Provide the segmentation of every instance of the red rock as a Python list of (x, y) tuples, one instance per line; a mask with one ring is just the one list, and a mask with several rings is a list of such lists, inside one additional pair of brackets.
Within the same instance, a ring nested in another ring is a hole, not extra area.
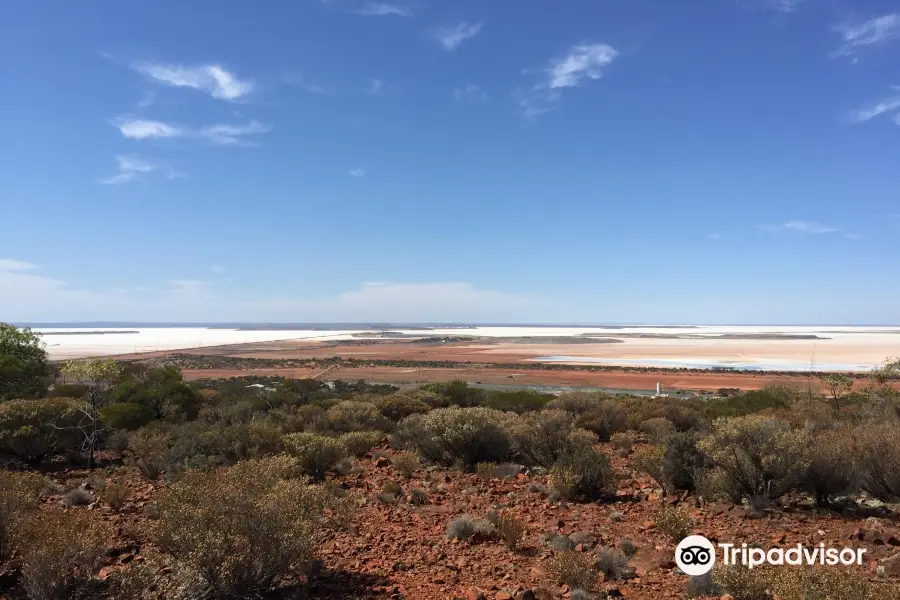
[(552, 600), (552, 596), (550, 592), (543, 588), (539, 588), (535, 590), (535, 600)]
[(466, 593), (466, 600), (486, 600), (485, 596), (481, 590), (477, 588), (470, 588)]
[(97, 577), (101, 580), (105, 580), (114, 573), (117, 569), (113, 567), (108, 566), (102, 568), (99, 572)]
[(388, 457), (378, 457), (375, 461), (375, 466), (378, 467), (386, 467), (390, 465), (391, 463), (390, 459), (386, 458)]
[(772, 542), (775, 544), (784, 544), (786, 540), (786, 535), (783, 533), (777, 535), (772, 537)]
[(513, 596), (506, 592), (501, 592), (503, 591), (496, 593), (495, 600), (513, 600)]

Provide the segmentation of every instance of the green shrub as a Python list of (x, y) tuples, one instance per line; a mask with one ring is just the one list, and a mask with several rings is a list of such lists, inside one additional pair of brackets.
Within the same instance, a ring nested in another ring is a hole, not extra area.
[(507, 460), (510, 454), (510, 444), (505, 427), (510, 418), (501, 412), (481, 407), (467, 408), (452, 407), (437, 409), (423, 415), (413, 415), (402, 421), (394, 435), (393, 443), (417, 452), (427, 460), (447, 466), (458, 463), (471, 470), (478, 462), (501, 462)]
[(143, 475), (154, 482), (167, 467), (169, 444), (171, 439), (169, 434), (163, 431), (146, 428), (133, 432), (128, 441), (128, 456), (129, 462), (138, 468)]
[(153, 420), (155, 416), (152, 410), (144, 405), (127, 402), (119, 402), (101, 407), (99, 411), (100, 419), (105, 425), (114, 429), (135, 430), (147, 424)]
[(614, 475), (607, 456), (600, 451), (588, 445), (576, 445), (562, 453), (550, 472), (551, 486), (563, 499), (591, 501), (599, 499), (613, 491), (614, 481)]
[(5, 470), (0, 470), (0, 564), (4, 563), (11, 557), (18, 528), (22, 517), (38, 507), (38, 496), (44, 484), (43, 478), (35, 474), (22, 472), (13, 472)]
[(284, 436), (284, 445), (287, 452), (298, 459), (299, 468), (305, 474), (317, 480), (323, 479), (326, 472), (335, 466), (345, 455), (344, 447), (339, 440), (310, 433), (295, 433)]
[(457, 380), (448, 382), (438, 382), (426, 385), (419, 389), (423, 391), (432, 392), (442, 397), (445, 400), (437, 400), (438, 404), (433, 404), (434, 400), (424, 399), (425, 402), (436, 407), (454, 406), (465, 407), (473, 407), (481, 404), (484, 397), (484, 391), (478, 388), (470, 387), (467, 382)]
[(664, 494), (668, 494), (669, 488), (669, 484), (664, 469), (664, 465), (666, 450), (665, 446), (659, 445), (644, 445), (635, 450), (630, 459), (631, 464), (634, 469), (650, 476), (662, 490)]
[(860, 427), (857, 433), (859, 451), (858, 456), (860, 469), (863, 479), (863, 486), (865, 490), (877, 498), (891, 502), (900, 499), (900, 471), (897, 467), (900, 463), (900, 427), (895, 421), (877, 424), (872, 424)]
[(696, 433), (678, 431), (668, 435), (666, 439), (666, 449), (663, 461), (663, 474), (671, 490), (682, 490), (693, 491), (696, 487), (696, 474), (703, 464), (703, 458), (697, 447), (698, 437)]
[(404, 390), (393, 394), (375, 399), (374, 403), (385, 417), (393, 421), (398, 422), (413, 414), (427, 413), (431, 406), (421, 399), (422, 396), (429, 393), (418, 390)]
[(720, 419), (714, 422), (710, 435), (698, 443), (699, 448), (724, 477), (723, 482), (730, 488), (729, 495), (738, 496), (752, 500), (759, 498), (775, 499), (790, 491), (798, 489), (809, 463), (807, 458), (808, 438), (802, 431), (790, 429), (789, 425), (783, 421), (759, 415), (750, 415), (728, 419)]
[(549, 409), (539, 412), (528, 413), (510, 422), (507, 431), (511, 441), (513, 453), (518, 459), (529, 465), (537, 465), (547, 468), (551, 467), (556, 461), (561, 453), (568, 447), (568, 437), (575, 428), (574, 419), (570, 413), (559, 409)]
[(538, 411), (545, 407), (548, 403), (554, 399), (554, 395), (525, 389), (527, 390), (503, 391), (485, 391), (485, 396), (481, 404), (486, 407), (504, 411), (509, 411), (517, 413), (525, 413), (533, 411)]
[(771, 573), (765, 569), (757, 568), (751, 570), (745, 567), (736, 565), (726, 566), (722, 565), (714, 568), (712, 572), (712, 578), (715, 585), (723, 592), (729, 594), (736, 600), (770, 600), (771, 596), (768, 592), (768, 579)]
[(289, 477), (298, 473), (298, 461), (282, 455), (263, 459), (243, 461), (231, 467), (208, 472), (190, 471), (178, 482), (168, 488), (158, 503), (160, 517), (156, 540), (179, 564), (185, 576), (199, 577), (207, 595), (225, 598), (254, 597), (268, 593), (279, 579), (311, 558), (315, 543), (315, 532), (329, 499), (323, 488), (309, 485), (303, 480)]
[(33, 400), (16, 400), (0, 403), (0, 449), (27, 461), (36, 461), (55, 452), (74, 452), (81, 447), (83, 436), (77, 428), (81, 415), (78, 410), (76, 402), (69, 398), (45, 398)]
[(641, 422), (639, 426), (640, 431), (647, 435), (648, 439), (655, 444), (663, 444), (671, 433), (675, 432), (675, 427), (671, 421), (664, 417), (656, 417)]
[(808, 455), (808, 467), (804, 475), (803, 487), (812, 494), (817, 506), (822, 507), (828, 506), (832, 496), (853, 492), (858, 487), (860, 478), (857, 471), (856, 459), (858, 452), (851, 432), (846, 430), (826, 430), (813, 435), (810, 442), (811, 451)]
[(339, 439), (348, 454), (355, 457), (363, 457), (374, 447), (384, 439), (385, 433), (378, 431), (355, 431), (341, 435)]
[(80, 596), (87, 585), (104, 552), (107, 541), (112, 533), (106, 524), (88, 511), (66, 511), (50, 509), (31, 512), (22, 525), (22, 533), (19, 541), (22, 587), (30, 600), (64, 600)]
[(631, 451), (634, 444), (637, 440), (637, 435), (632, 431), (615, 432), (610, 438), (610, 441), (619, 452), (627, 453)]
[(476, 464), (475, 471), (479, 478), (487, 480), (497, 477), (497, 464), (492, 462), (480, 462)]
[(613, 433), (627, 429), (627, 415), (621, 406), (604, 394), (580, 392), (571, 392), (561, 395), (548, 404), (548, 408), (563, 410), (572, 414), (575, 418), (577, 426), (593, 432), (598, 436), (601, 441), (608, 441)]
[(345, 400), (328, 409), (325, 414), (325, 425), (329, 430), (340, 433), (355, 431), (388, 430), (391, 426), (389, 420), (384, 417), (378, 407), (370, 403), (351, 400)]

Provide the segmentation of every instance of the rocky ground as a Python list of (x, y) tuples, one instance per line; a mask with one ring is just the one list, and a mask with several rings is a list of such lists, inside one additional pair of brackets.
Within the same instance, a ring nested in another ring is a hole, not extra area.
[[(409, 479), (399, 473), (392, 463), (393, 450), (381, 449), (357, 461), (352, 472), (331, 478), (328, 484), (342, 487), (358, 508), (345, 529), (322, 540), (318, 550), (321, 565), (295, 596), (328, 599), (373, 598), (429, 599), (434, 598), (495, 599), (568, 598), (569, 589), (554, 582), (546, 570), (548, 559), (563, 548), (590, 553), (602, 546), (621, 547), (624, 539), (632, 541), (638, 550), (629, 563), (634, 573), (628, 580), (599, 581), (597, 587), (611, 597), (640, 598), (686, 598), (688, 578), (674, 567), (675, 542), (653, 525), (662, 505), (677, 506), (692, 518), (693, 532), (720, 541), (756, 543), (764, 547), (795, 544), (866, 547), (865, 576), (889, 585), (900, 585), (900, 525), (895, 514), (882, 507), (838, 511), (817, 511), (800, 499), (781, 508), (762, 513), (725, 504), (704, 504), (692, 496), (660, 498), (650, 479), (634, 476), (626, 459), (607, 447), (619, 479), (615, 498), (603, 503), (577, 504), (551, 502), (546, 496), (547, 475), (539, 473), (522, 473), (506, 478), (488, 478), (435, 467), (421, 467)], [(126, 488), (126, 501), (118, 511), (101, 501), (103, 483), (99, 476), (60, 467), (47, 473), (61, 488), (44, 491), (44, 504), (63, 504), (63, 487), (81, 483), (97, 501), (71, 510), (89, 510), (112, 524), (116, 533), (99, 576), (103, 579), (141, 563), (154, 565), (162, 598), (172, 568), (159, 561), (147, 534), (152, 515), (152, 501), (164, 484), (147, 482), (133, 469), (118, 466), (105, 469), (105, 485), (120, 484)], [(491, 510), (516, 516), (528, 530), (519, 546), (512, 550), (496, 539), (471, 542), (449, 540), (445, 529), (452, 519), (466, 513), (482, 519)], [(414, 487), (425, 491), (424, 504), (412, 496)]]

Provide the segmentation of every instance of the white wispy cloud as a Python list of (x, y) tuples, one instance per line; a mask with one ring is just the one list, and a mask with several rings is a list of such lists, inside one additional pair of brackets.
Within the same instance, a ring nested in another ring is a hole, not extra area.
[(348, 171), (348, 174), (353, 177), (360, 178), (365, 176), (366, 172), (363, 168), (362, 168), (356, 167), (358, 168), (353, 168)]
[(714, 240), (718, 240), (722, 238), (721, 234), (717, 233), (709, 233), (707, 237), (710, 239)]
[(394, 94), (394, 90), (391, 86), (380, 79), (376, 78), (372, 78), (365, 90), (365, 93), (369, 95), (382, 97), (392, 95)]
[(481, 29), (484, 23), (478, 23), (470, 24), (466, 22), (462, 22), (457, 25), (438, 28), (433, 32), (435, 38), (447, 51), (451, 51), (457, 48), (465, 41), (477, 35)]
[(890, 13), (864, 21), (843, 23), (833, 28), (841, 37), (842, 45), (830, 55), (834, 57), (851, 55), (864, 47), (884, 43), (900, 36), (900, 13)]
[(299, 72), (293, 72), (284, 76), (284, 81), (290, 85), (296, 86), (310, 94), (328, 94), (330, 91), (328, 87), (320, 84), (311, 82)]
[(223, 274), (226, 272), (225, 268), (219, 265), (215, 265), (211, 267), (212, 271), (217, 274)]
[(789, 232), (816, 235), (826, 234), (838, 232), (838, 228), (825, 225), (816, 221), (796, 220), (792, 220), (781, 224), (760, 226), (760, 228), (767, 231), (782, 232)]
[(232, 101), (236, 101), (250, 94), (255, 88), (255, 83), (249, 79), (242, 80), (221, 66), (216, 64), (193, 66), (187, 66), (176, 64), (161, 64), (146, 62), (137, 62), (132, 65), (133, 69), (161, 84), (176, 87), (185, 87), (204, 92), (215, 98)]
[(619, 52), (609, 44), (591, 43), (572, 46), (564, 57), (551, 61), (550, 65), (541, 71), (543, 79), (529, 89), (517, 90), (513, 96), (526, 118), (533, 118), (552, 109), (553, 105), (561, 98), (561, 90), (571, 87), (577, 87), (586, 80), (601, 79), (604, 70), (619, 56)]
[(197, 135), (215, 143), (223, 145), (252, 145), (245, 138), (252, 135), (263, 134), (271, 131), (271, 126), (254, 120), (244, 125), (218, 124), (203, 127), (197, 131)]
[(468, 84), (459, 89), (454, 90), (454, 98), (459, 102), (471, 103), (487, 100), (487, 93), (480, 86), (473, 84)]
[[(900, 93), (896, 93), (896, 94), (873, 104), (854, 111), (850, 116), (850, 121), (854, 123), (859, 123), (868, 121), (883, 114), (887, 113), (900, 109)], [(900, 91), (900, 86), (894, 86), (893, 88), (896, 92)], [(900, 113), (894, 117), (896, 119), (900, 118)]]
[(118, 168), (118, 173), (109, 177), (99, 179), (98, 182), (105, 185), (114, 185), (127, 183), (135, 180), (145, 175), (155, 172), (159, 172), (167, 179), (174, 179), (186, 177), (187, 176), (168, 165), (150, 161), (134, 155), (121, 155), (116, 157)]
[(263, 134), (271, 131), (271, 126), (258, 121), (252, 120), (244, 124), (216, 124), (200, 127), (196, 129), (157, 121), (120, 117), (110, 122), (121, 131), (123, 136), (130, 139), (141, 140), (167, 138), (195, 138), (204, 139), (220, 145), (230, 145), (249, 144), (246, 138), (253, 135)]
[(173, 125), (158, 121), (142, 119), (132, 119), (122, 117), (112, 120), (113, 125), (118, 128), (124, 137), (132, 139), (165, 138), (170, 138), (184, 136), (187, 132), (183, 128)]
[(38, 266), (28, 262), (10, 259), (6, 259), (0, 258), (0, 271), (20, 271), (36, 269)]
[(789, 14), (795, 12), (800, 5), (802, 4), (804, 0), (765, 0), (765, 4), (766, 8), (782, 13)]
[(900, 126), (900, 112), (896, 113), (898, 114), (895, 114), (892, 120), (896, 125)]
[(118, 173), (112, 176), (98, 180), (101, 183), (106, 185), (123, 184), (135, 180), (138, 176), (155, 171), (158, 166), (139, 157), (131, 155), (129, 156), (117, 156), (118, 168)]
[(138, 108), (147, 108), (151, 106), (156, 102), (157, 96), (157, 91), (150, 90), (144, 94), (138, 102), (137, 105)]
[(368, 2), (355, 12), (363, 16), (392, 16), (409, 17), (413, 16), (413, 12), (409, 7), (398, 4), (383, 2)]

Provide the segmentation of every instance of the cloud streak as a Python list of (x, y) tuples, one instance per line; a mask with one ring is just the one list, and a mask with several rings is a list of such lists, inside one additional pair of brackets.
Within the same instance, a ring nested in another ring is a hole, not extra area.
[(269, 125), (253, 120), (243, 124), (214, 124), (194, 129), (158, 121), (120, 117), (111, 122), (121, 133), (126, 138), (137, 140), (181, 138), (197, 138), (206, 140), (219, 145), (248, 145), (252, 143), (245, 139), (249, 136), (267, 133), (273, 129)]
[(362, 168), (356, 167), (358, 168), (353, 168), (348, 171), (349, 175), (356, 178), (360, 178), (364, 177), (366, 173), (364, 169)]
[(813, 235), (819, 235), (833, 233), (841, 231), (837, 228), (825, 225), (816, 221), (796, 220), (792, 220), (781, 224), (760, 226), (760, 228), (766, 231), (779, 232), (788, 232)]
[(458, 103), (472, 103), (487, 100), (487, 94), (480, 86), (473, 84), (468, 84), (463, 87), (454, 90), (454, 97)]
[(186, 176), (175, 170), (169, 166), (155, 163), (134, 155), (120, 155), (116, 157), (118, 168), (118, 173), (109, 177), (99, 179), (98, 182), (104, 185), (118, 185), (128, 183), (136, 180), (146, 175), (154, 172), (161, 171), (167, 179), (174, 179)]
[(463, 42), (476, 36), (481, 30), (483, 23), (478, 23), (470, 24), (466, 22), (462, 22), (457, 25), (438, 28), (433, 33), (435, 38), (444, 49), (448, 51), (452, 51), (458, 48)]
[(861, 22), (849, 23), (844, 23), (834, 27), (834, 31), (840, 34), (842, 43), (838, 49), (831, 53), (832, 57), (850, 56), (865, 47), (884, 43), (900, 36), (900, 13), (890, 13)]
[(214, 98), (230, 101), (236, 101), (250, 94), (255, 88), (255, 83), (250, 79), (243, 80), (219, 65), (214, 64), (189, 67), (177, 64), (161, 64), (146, 62), (137, 62), (132, 65), (133, 69), (160, 84), (173, 87), (185, 87), (206, 93)]
[(534, 118), (552, 109), (562, 96), (562, 89), (573, 87), (578, 87), (585, 81), (601, 79), (604, 71), (619, 56), (619, 52), (609, 44), (595, 43), (573, 45), (566, 55), (552, 61), (542, 72), (542, 80), (528, 89), (515, 91), (514, 98), (526, 118)]
[[(900, 93), (894, 95), (869, 106), (854, 111), (850, 116), (851, 123), (860, 123), (868, 121), (881, 115), (896, 110), (900, 109)], [(893, 90), (900, 92), (900, 87), (894, 86)], [(893, 118), (897, 119), (900, 118), (900, 113)]]
[(389, 16), (412, 17), (413, 13), (411, 9), (402, 5), (384, 2), (368, 2), (363, 7), (356, 11), (356, 14), (363, 16)]

